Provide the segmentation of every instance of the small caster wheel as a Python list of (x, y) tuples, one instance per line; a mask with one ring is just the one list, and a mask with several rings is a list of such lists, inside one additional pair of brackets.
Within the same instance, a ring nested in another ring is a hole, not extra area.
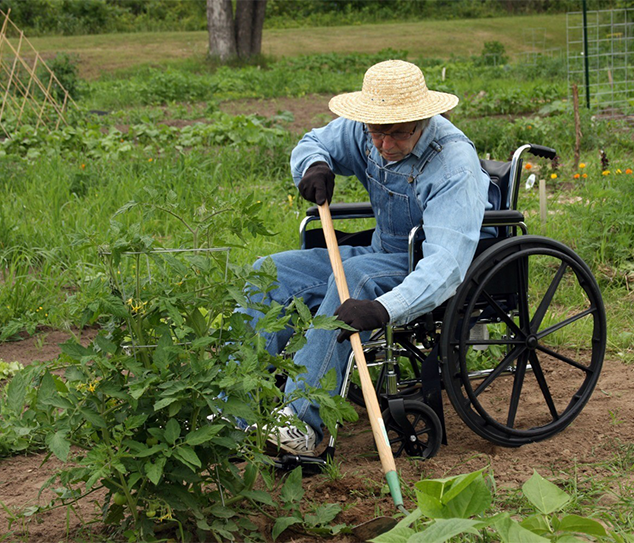
[(442, 426), (438, 416), (431, 407), (419, 400), (403, 400), (404, 415), (409, 423), (409, 428), (403, 429), (389, 408), (384, 410), (382, 414), (389, 442), (395, 457), (400, 457), (404, 451), (408, 456), (424, 459), (436, 456), (442, 442)]

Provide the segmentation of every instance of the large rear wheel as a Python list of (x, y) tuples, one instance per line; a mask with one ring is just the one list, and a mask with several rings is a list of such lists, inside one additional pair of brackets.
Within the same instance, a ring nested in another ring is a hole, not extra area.
[(513, 447), (549, 438), (565, 429), (579, 414), (592, 394), (600, 374), (606, 346), (606, 324), (604, 307), (598, 285), (586, 264), (568, 247), (551, 239), (535, 236), (522, 236), (501, 241), (474, 260), (465, 280), (446, 308), (441, 337), (443, 383), (451, 403), (465, 423), (479, 435), (496, 444)]

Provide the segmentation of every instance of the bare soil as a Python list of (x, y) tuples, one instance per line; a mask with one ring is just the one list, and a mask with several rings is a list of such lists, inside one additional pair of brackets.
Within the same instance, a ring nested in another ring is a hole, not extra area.
[[(448, 443), (442, 446), (437, 456), (424, 462), (416, 461), (404, 456), (396, 459), (397, 468), (403, 478), (406, 508), (414, 508), (412, 485), (424, 477), (442, 477), (487, 468), (493, 473), (499, 489), (518, 489), (537, 470), (546, 477), (565, 478), (576, 472), (580, 477), (609, 477), (607, 467), (601, 464), (619, 454), (619, 444), (634, 441), (634, 403), (631, 399), (631, 392), (634, 387), (634, 367), (609, 358), (605, 363), (597, 388), (588, 405), (570, 427), (550, 440), (513, 449), (496, 446), (482, 439), (469, 430), (447, 402), (445, 409)], [(385, 491), (380, 461), (374, 451), (373, 439), (364, 410), (360, 410), (360, 421), (342, 428), (335, 458), (343, 477), (335, 479), (322, 475), (304, 478), (305, 493), (315, 503), (339, 503), (343, 508), (336, 522), (355, 526), (381, 514), (389, 516), (395, 514), (392, 499)], [(102, 531), (97, 504), (88, 498), (72, 510), (60, 509), (13, 523), (9, 540), (35, 542), (84, 541)], [(44, 453), (1, 459), (0, 464), (0, 501), (13, 513), (35, 505), (44, 505), (54, 495), (49, 491), (40, 495), (41, 485), (62, 465), (55, 458), (45, 461)], [(59, 352), (59, 344), (69, 338), (68, 333), (53, 331), (19, 342), (0, 344), (0, 358), (6, 361), (19, 361), (24, 364), (55, 359)], [(278, 541), (300, 543), (323, 540), (316, 536), (308, 536), (288, 531)], [(9, 516), (5, 510), (0, 510), (0, 534), (9, 533)], [(89, 331), (81, 336), (82, 342), (89, 341), (95, 331)], [(341, 536), (336, 541), (353, 542), (352, 536)], [(630, 469), (622, 477), (632, 477)], [(270, 523), (264, 527), (264, 533), (271, 528)], [(607, 493), (600, 500), (609, 500)], [(621, 480), (625, 484), (634, 482)]]

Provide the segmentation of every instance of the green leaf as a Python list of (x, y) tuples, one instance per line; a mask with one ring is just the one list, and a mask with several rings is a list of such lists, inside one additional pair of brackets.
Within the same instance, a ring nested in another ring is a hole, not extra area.
[(215, 425), (207, 425), (200, 428), (194, 431), (188, 433), (185, 438), (185, 442), (189, 445), (194, 446), (203, 444), (209, 441), (223, 429), (222, 425), (217, 424)]
[(280, 517), (276, 519), (276, 520), (272, 530), (272, 537), (275, 541), (279, 535), (285, 531), (289, 527), (295, 524), (302, 523), (301, 519), (294, 517)]
[(52, 405), (52, 403), (55, 403), (58, 397), (58, 391), (53, 376), (47, 371), (42, 377), (39, 388), (37, 397), (37, 401), (40, 406)]
[(166, 425), (165, 430), (165, 441), (170, 444), (174, 445), (178, 437), (180, 436), (181, 430), (180, 426), (176, 419), (171, 418)]
[(524, 528), (507, 514), (503, 514), (496, 517), (494, 524), (497, 531), (501, 539), (502, 543), (548, 543), (550, 540), (532, 532)]
[(46, 443), (49, 449), (56, 457), (64, 462), (66, 461), (70, 450), (70, 442), (66, 438), (66, 432), (62, 431), (59, 431), (54, 434), (49, 434), (46, 438)]
[(199, 468), (203, 465), (193, 449), (187, 446), (182, 446), (174, 449), (174, 456), (178, 459), (184, 464), (191, 468), (195, 471), (195, 468)]
[(387, 532), (386, 532), (372, 539), (368, 540), (371, 543), (407, 543), (411, 537), (415, 534), (414, 530), (408, 527), (404, 526), (398, 526), (398, 525)]
[(304, 492), (302, 485), (302, 470), (300, 466), (289, 473), (280, 493), (280, 497), (285, 504), (291, 504), (298, 503), (302, 499)]
[(81, 361), (84, 356), (89, 356), (94, 353), (91, 348), (84, 347), (73, 339), (72, 339), (60, 345), (61, 351), (72, 359), (77, 361)]
[(492, 499), (490, 490), (483, 477), (481, 476), (473, 480), (466, 486), (462, 486), (460, 492), (445, 504), (443, 514), (443, 518), (450, 518), (454, 517), (461, 518), (470, 518), (475, 515), (481, 514), (490, 506)]
[(476, 527), (481, 523), (478, 521), (469, 519), (453, 518), (451, 519), (439, 519), (431, 524), (424, 530), (410, 537), (407, 543), (442, 543), (462, 533), (469, 533), (477, 535), (479, 533)]
[(307, 526), (312, 527), (317, 527), (326, 525), (333, 521), (343, 508), (337, 504), (323, 504), (317, 508), (313, 514), (307, 514), (304, 516), (304, 520)]
[(571, 499), (570, 496), (558, 487), (545, 479), (534, 470), (533, 476), (522, 486), (523, 492), (527, 499), (542, 513), (547, 515), (562, 508)]
[(596, 521), (595, 520), (572, 514), (561, 518), (558, 530), (563, 531), (573, 532), (602, 537), (606, 537), (607, 533), (603, 525)]
[(283, 330), (288, 324), (290, 320), (290, 316), (280, 316), (284, 308), (278, 304), (272, 304), (270, 308), (263, 317), (259, 319), (255, 330), (270, 332), (277, 332)]
[(84, 417), (93, 427), (98, 428), (107, 428), (107, 425), (104, 419), (96, 412), (88, 408), (82, 408), (78, 410)]
[(215, 517), (224, 519), (228, 519), (233, 517), (237, 514), (234, 510), (228, 507), (224, 507), (221, 505), (217, 504), (210, 507), (210, 513)]
[(145, 465), (145, 472), (148, 478), (154, 485), (158, 485), (162, 477), (165, 464), (167, 459), (164, 457), (159, 457), (154, 463), (150, 463)]
[(100, 334), (95, 337), (95, 343), (99, 348), (102, 351), (109, 354), (115, 354), (118, 348), (116, 344)]
[(179, 399), (178, 397), (170, 396), (163, 398), (156, 402), (155, 403), (153, 407), (155, 411), (158, 411), (170, 405)]
[(540, 514), (535, 514), (526, 518), (521, 522), (521, 526), (535, 533), (540, 534), (546, 534), (550, 532), (550, 527), (548, 523), (547, 519), (544, 515)]
[(277, 504), (270, 495), (269, 493), (261, 490), (249, 490), (242, 492), (242, 495), (248, 499), (271, 506), (275, 506)]
[(32, 378), (28, 372), (23, 370), (15, 374), (15, 375), (10, 381), (6, 388), (7, 400), (9, 408), (16, 413), (21, 413), (25, 402), (27, 389), (31, 386)]

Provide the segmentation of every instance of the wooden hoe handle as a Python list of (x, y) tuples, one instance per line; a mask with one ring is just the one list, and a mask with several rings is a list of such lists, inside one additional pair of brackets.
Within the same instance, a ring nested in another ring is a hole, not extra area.
[[(403, 502), (394, 459), (374, 387), (370, 377), (359, 333), (353, 333), (350, 339), (360, 379), (361, 387), (373, 434), (385, 475), (396, 506), (402, 506)], [(329, 256), (341, 304), (350, 297), (336, 236), (328, 203), (318, 206), (318, 208)]]

